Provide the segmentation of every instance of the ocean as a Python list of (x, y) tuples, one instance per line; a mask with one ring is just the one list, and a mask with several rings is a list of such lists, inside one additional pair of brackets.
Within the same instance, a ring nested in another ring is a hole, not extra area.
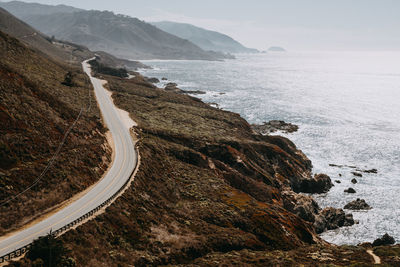
[[(271, 120), (282, 120), (299, 125), (299, 131), (291, 134), (282, 134), (290, 139), (313, 161), (313, 173), (327, 173), (333, 181), (340, 180), (327, 194), (313, 195), (321, 207), (331, 206), (342, 209), (345, 204), (357, 198), (365, 199), (374, 209), (366, 211), (351, 211), (359, 224), (326, 232), (321, 235), (326, 241), (338, 244), (357, 244), (361, 242), (370, 242), (387, 232), (400, 242), (400, 52), (372, 51), (344, 52), (294, 52), (245, 55), (236, 55), (237, 59), (222, 62), (153, 60), (144, 62), (154, 69), (141, 71), (145, 76), (169, 79), (157, 85), (162, 86), (167, 82), (176, 82), (181, 89), (206, 91), (205, 95), (196, 95), (204, 101), (217, 104), (220, 108), (238, 113), (251, 123), (260, 123)], [(355, 177), (351, 172), (355, 170), (349, 167), (333, 167), (329, 164), (355, 166), (361, 169), (377, 169), (378, 173), (362, 173), (363, 177)], [(349, 186), (356, 190), (355, 194), (343, 193)], [(357, 184), (350, 183), (353, 178), (358, 180)]]

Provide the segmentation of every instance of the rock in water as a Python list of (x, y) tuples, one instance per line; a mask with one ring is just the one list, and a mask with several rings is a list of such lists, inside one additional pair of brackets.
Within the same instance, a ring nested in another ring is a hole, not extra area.
[(324, 193), (329, 191), (329, 190), (333, 185), (333, 184), (329, 176), (325, 174), (317, 174), (311, 179), (307, 178), (300, 180), (300, 182), (298, 190), (299, 192), (308, 193)]
[(353, 175), (358, 177), (362, 177), (362, 174), (357, 172), (352, 172)]
[(352, 214), (345, 214), (345, 213), (342, 209), (338, 209), (330, 207), (326, 208), (320, 212), (319, 216), (316, 216), (316, 219), (313, 225), (317, 233), (321, 233), (327, 230), (331, 230), (336, 229), (340, 227), (346, 226), (350, 226), (355, 224), (355, 222)]
[(376, 169), (371, 169), (369, 170), (365, 170), (362, 172), (368, 173), (372, 173), (377, 174), (378, 172), (378, 170)]
[(166, 91), (178, 93), (182, 93), (182, 90), (178, 88), (176, 83), (171, 83), (173, 82), (166, 84), (165, 89)]
[(364, 199), (360, 199), (358, 198), (355, 200), (350, 202), (344, 206), (344, 209), (357, 210), (367, 210), (372, 209), (366, 202)]
[(290, 133), (295, 132), (298, 130), (298, 126), (293, 124), (278, 120), (272, 120), (268, 122), (264, 122), (264, 123), (260, 125), (252, 124), (251, 126), (254, 132), (258, 134), (265, 135), (278, 131), (282, 131), (284, 133)]
[(159, 79), (152, 77), (154, 78), (147, 78), (146, 80), (151, 83), (159, 83), (160, 82)]
[(382, 237), (375, 240), (372, 245), (375, 246), (380, 246), (391, 245), (395, 244), (395, 239), (391, 236), (386, 233), (386, 234), (382, 236)]
[(356, 193), (356, 192), (353, 188), (349, 188), (343, 191), (346, 193)]
[(354, 178), (350, 181), (354, 184), (356, 184), (358, 181)]

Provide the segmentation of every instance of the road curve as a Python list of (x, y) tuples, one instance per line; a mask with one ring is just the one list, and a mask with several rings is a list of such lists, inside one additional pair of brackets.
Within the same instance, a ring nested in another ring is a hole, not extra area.
[(87, 60), (82, 63), (84, 71), (89, 77), (94, 87), (95, 93), (104, 121), (111, 133), (113, 139), (115, 151), (114, 152), (115, 157), (112, 165), (105, 176), (84, 195), (64, 208), (34, 225), (14, 233), (6, 238), (0, 239), (0, 263), (16, 256), (25, 251), (25, 248), (34, 240), (51, 232), (62, 233), (76, 223), (93, 216), (94, 212), (98, 210), (100, 206), (110, 202), (121, 190), (128, 183), (137, 164), (137, 154), (128, 127), (124, 125), (112, 101), (103, 86), (103, 81), (91, 76), (91, 70)]

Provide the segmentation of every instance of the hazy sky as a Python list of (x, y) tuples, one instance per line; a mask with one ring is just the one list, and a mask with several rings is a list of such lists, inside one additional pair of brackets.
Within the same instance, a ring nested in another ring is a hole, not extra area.
[(48, 4), (64, 4), (87, 9), (111, 10), (117, 13), (129, 15), (148, 21), (155, 21), (166, 20), (191, 23), (201, 27), (226, 33), (247, 46), (265, 50), (270, 46), (281, 46), (293, 50), (329, 50), (344, 49), (353, 50), (400, 49), (400, 0), (245, 0), (114, 0), (110, 1), (92, 0), (26, 0), (26, 2), (36, 2)]

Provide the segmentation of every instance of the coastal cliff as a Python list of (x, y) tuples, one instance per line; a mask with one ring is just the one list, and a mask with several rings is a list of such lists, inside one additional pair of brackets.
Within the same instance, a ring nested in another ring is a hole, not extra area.
[[(112, 266), (131, 264), (136, 266), (178, 264), (219, 265), (214, 262), (235, 262), (243, 264), (250, 258), (256, 262), (283, 264), (288, 261), (295, 265), (296, 258), (311, 262), (322, 262), (318, 256), (312, 256), (322, 249), (327, 250), (332, 262), (374, 262), (364, 249), (356, 247), (336, 248), (321, 240), (316, 233), (318, 225), (323, 225), (321, 231), (329, 229), (326, 215), (310, 197), (297, 193), (312, 186), (322, 192), (328, 190), (331, 185), (329, 177), (323, 175), (311, 176), (311, 161), (290, 141), (284, 137), (254, 135), (249, 124), (237, 114), (214, 108), (190, 96), (168, 92), (157, 88), (137, 73), (132, 80), (102, 75), (108, 82), (116, 105), (129, 112), (138, 125), (135, 130), (140, 137), (139, 148), (142, 164), (130, 189), (99, 217), (61, 237), (78, 263), (83, 262), (90, 266), (105, 264)], [(280, 261), (280, 255), (285, 255)]]

